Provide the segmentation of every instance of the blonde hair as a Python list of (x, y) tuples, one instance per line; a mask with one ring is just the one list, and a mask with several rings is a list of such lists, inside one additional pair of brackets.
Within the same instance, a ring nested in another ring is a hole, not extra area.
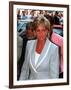
[(50, 23), (48, 19), (42, 15), (38, 16), (36, 19), (35, 17), (34, 24), (34, 30), (36, 30), (38, 26), (42, 24), (43, 25), (44, 25), (46, 29), (50, 30)]

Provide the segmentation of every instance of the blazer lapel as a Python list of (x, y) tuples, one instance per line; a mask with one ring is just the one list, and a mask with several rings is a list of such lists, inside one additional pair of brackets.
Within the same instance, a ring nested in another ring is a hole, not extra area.
[(38, 59), (37, 65), (36, 68), (38, 68), (44, 60), (46, 56), (47, 55), (51, 45), (51, 43), (47, 38), (46, 43), (47, 44), (45, 44), (43, 49), (41, 53), (39, 58)]
[(37, 71), (36, 70), (41, 64), (44, 60), (50, 48), (51, 44), (51, 43), (47, 38), (46, 43), (47, 44), (45, 44), (43, 49), (38, 59), (38, 61), (36, 65), (35, 64), (35, 52), (37, 40), (35, 40), (34, 45), (33, 43), (32, 49), (30, 53), (31, 53), (30, 56), (30, 62), (32, 66), (32, 67), (36, 73)]
[(38, 72), (36, 71), (35, 60), (35, 52), (36, 44), (37, 40), (35, 40), (34, 45), (33, 43), (32, 49), (30, 53), (31, 53), (30, 56), (30, 61), (31, 65), (35, 72)]

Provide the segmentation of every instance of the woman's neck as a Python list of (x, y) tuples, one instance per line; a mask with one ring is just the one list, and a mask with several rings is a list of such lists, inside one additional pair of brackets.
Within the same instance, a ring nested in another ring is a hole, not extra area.
[(46, 41), (47, 40), (37, 40), (37, 44), (44, 45)]
[(37, 40), (36, 51), (37, 53), (41, 53), (44, 47), (46, 40)]

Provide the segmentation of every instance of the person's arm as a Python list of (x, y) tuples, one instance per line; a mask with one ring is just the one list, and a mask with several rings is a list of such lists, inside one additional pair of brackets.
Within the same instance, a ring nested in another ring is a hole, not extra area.
[(54, 78), (59, 78), (59, 51), (57, 46), (54, 51), (53, 49), (52, 52), (53, 52), (50, 60), (50, 77), (56, 79)]
[(29, 76), (29, 71), (28, 58), (28, 50), (26, 46), (25, 60), (22, 67), (20, 76), (19, 80), (27, 80)]

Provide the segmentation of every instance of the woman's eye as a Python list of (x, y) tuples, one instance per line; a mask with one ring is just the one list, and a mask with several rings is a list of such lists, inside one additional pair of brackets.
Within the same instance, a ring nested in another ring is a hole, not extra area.
[(41, 31), (46, 32), (46, 30), (44, 29)]
[(38, 32), (41, 30), (38, 30), (40, 29), (36, 30)]

